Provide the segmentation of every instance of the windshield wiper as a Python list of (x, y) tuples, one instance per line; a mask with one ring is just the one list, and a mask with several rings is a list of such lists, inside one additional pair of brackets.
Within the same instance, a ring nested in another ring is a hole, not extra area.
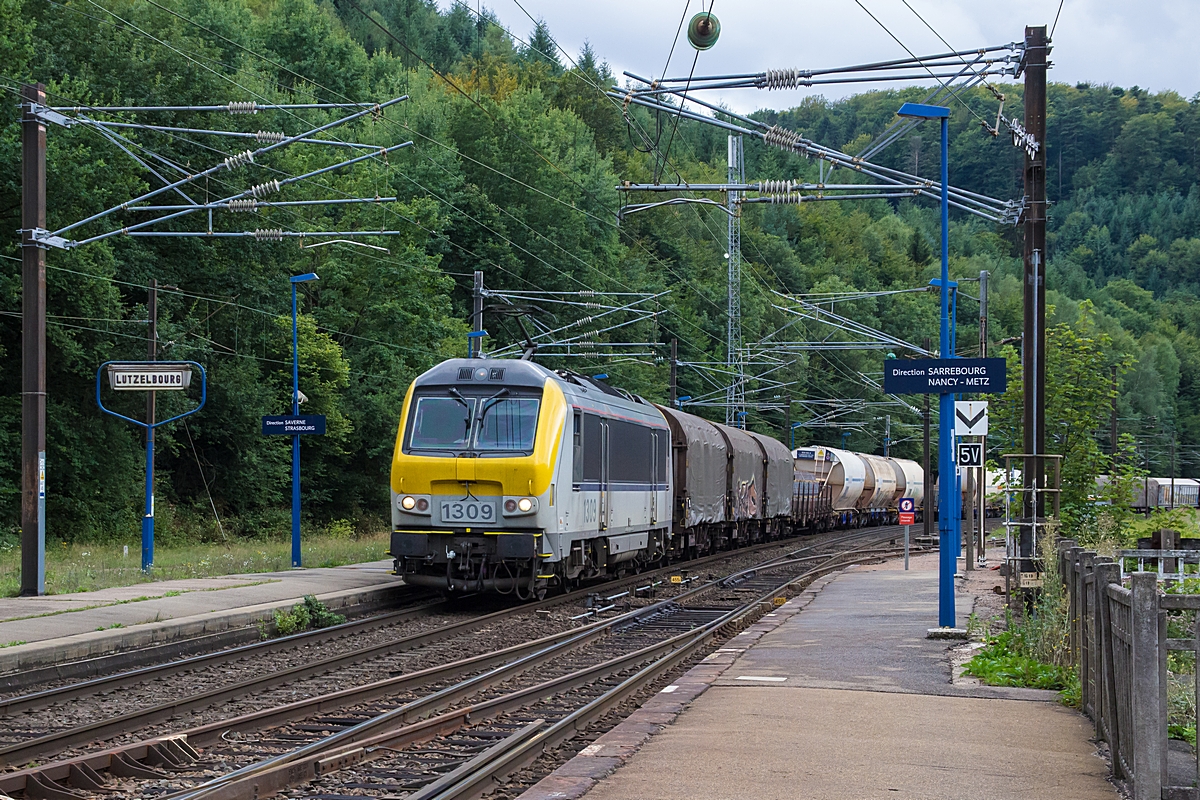
[(509, 390), (505, 388), (499, 391), (491, 397), (484, 401), (480, 408), (477, 422), (481, 426), (486, 415), (495, 404), (498, 399), (509, 394)]

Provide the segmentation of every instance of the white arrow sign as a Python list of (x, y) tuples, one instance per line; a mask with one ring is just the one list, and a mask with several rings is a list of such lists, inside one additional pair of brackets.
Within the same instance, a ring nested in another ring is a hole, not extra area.
[(988, 434), (988, 403), (984, 401), (955, 401), (955, 436), (982, 436)]

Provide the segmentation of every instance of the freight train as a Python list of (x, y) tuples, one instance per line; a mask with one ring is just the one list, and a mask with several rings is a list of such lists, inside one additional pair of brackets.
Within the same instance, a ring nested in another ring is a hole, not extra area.
[[(1200, 507), (1200, 483), (1196, 479), (1145, 476), (1134, 480), (1131, 487), (1130, 508), (1138, 513), (1148, 513), (1156, 510), (1185, 507), (1190, 508)], [(1108, 486), (1110, 479), (1108, 475), (1099, 475), (1096, 481), (1096, 495), (1100, 496)]]
[(409, 389), (402, 408), (391, 469), (392, 522), (391, 554), (405, 582), (449, 592), (497, 592), (529, 597), (613, 575), (801, 532), (894, 522), (899, 498), (912, 497), (920, 506), (923, 472), (915, 462), (824, 448), (801, 448), (794, 452), (771, 437), (714, 423), (684, 412), (659, 406), (595, 379), (522, 360), (451, 359), (420, 375)]

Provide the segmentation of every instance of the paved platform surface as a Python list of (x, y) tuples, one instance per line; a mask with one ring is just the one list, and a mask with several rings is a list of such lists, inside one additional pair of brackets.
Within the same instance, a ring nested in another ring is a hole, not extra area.
[[(739, 635), (523, 796), (522, 800), (569, 800), (586, 794), (587, 800), (741, 800), (862, 800), (872, 798), (919, 798), (923, 800), (1115, 800), (1119, 796), (1108, 780), (1108, 767), (1089, 740), (1092, 726), (1082, 715), (1057, 703), (1055, 693), (985, 687), (952, 681), (948, 649), (956, 643), (925, 638), (936, 619), (936, 556), (917, 559), (907, 574), (895, 564), (854, 568), (799, 596)], [(958, 602), (962, 625), (973, 598), (960, 596)]]
[(81, 593), (28, 598), (0, 598), (0, 645), (0, 674), (76, 659), (93, 657), (117, 650), (197, 636), (271, 620), (276, 608), (287, 608), (308, 595), (315, 595), (334, 611), (382, 605), (403, 586), (402, 580), (391, 574), (391, 560), (336, 567), (153, 582)]

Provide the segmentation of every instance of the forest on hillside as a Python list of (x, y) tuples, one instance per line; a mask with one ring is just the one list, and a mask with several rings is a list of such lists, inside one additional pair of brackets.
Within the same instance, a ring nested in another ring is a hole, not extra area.
[[(610, 317), (630, 324), (614, 330), (585, 307), (495, 300), (488, 308), (489, 351), (520, 341), (524, 323), (578, 331), (597, 355), (537, 357), (549, 366), (610, 375), (610, 382), (660, 402), (667, 398), (669, 341), (678, 339), (680, 361), (698, 366), (725, 360), (725, 214), (702, 206), (668, 206), (617, 220), (620, 181), (724, 181), (727, 134), (713, 127), (620, 107), (603, 90), (619, 83), (598, 52), (564, 53), (541, 22), (513, 32), (463, 4), (444, 12), (422, 0), (0, 0), (0, 229), (20, 228), (19, 84), (41, 80), (53, 106), (380, 102), (407, 94), (408, 99), (322, 135), (373, 147), (413, 145), (284, 189), (283, 200), (396, 197), (395, 201), (263, 208), (252, 214), (216, 213), (213, 230), (389, 230), (395, 235), (361, 238), (375, 248), (290, 240), (113, 237), (49, 254), (48, 530), (55, 538), (133, 538), (141, 512), (141, 432), (97, 411), (94, 385), (97, 366), (106, 360), (145, 358), (148, 282), (159, 282), (159, 358), (200, 361), (208, 370), (208, 404), (197, 416), (159, 431), (157, 478), (160, 536), (254, 535), (286, 528), (290, 452), (286, 442), (260, 435), (259, 417), (289, 410), (291, 372), (289, 275), (315, 271), (321, 278), (301, 290), (300, 369), (305, 412), (328, 415), (328, 434), (302, 442), (307, 525), (350, 519), (363, 530), (386, 524), (388, 467), (400, 405), (410, 380), (444, 357), (466, 354), (472, 273), (481, 269), (490, 290), (656, 294), (650, 314)], [(1084, 454), (1097, 469), (1109, 447), (1107, 381), (1117, 368), (1119, 425), (1131, 456), (1154, 474), (1200, 475), (1200, 99), (1127, 87), (1051, 84), (1049, 91), (1049, 320), (1062, 367), (1076, 377), (1050, 386), (1054, 447)], [(744, 341), (769, 349), (782, 325), (798, 340), (845, 336), (786, 314), (787, 296), (801, 295), (910, 343), (937, 337), (936, 297), (916, 290), (937, 274), (938, 216), (929, 201), (877, 201), (746, 206), (742, 232)], [(48, 130), (49, 228), (58, 229), (162, 185), (121, 147), (174, 177), (204, 169), (256, 143), (190, 132), (119, 129), (118, 141), (80, 125)], [(958, 310), (959, 355), (978, 352), (977, 277), (990, 272), (990, 348), (1015, 360), (1021, 327), (1020, 230), (955, 213), (950, 236), (952, 274), (963, 283)], [(21, 273), (17, 238), (0, 240), (0, 536), (14, 538), (19, 522)], [(991, 137), (978, 123), (997, 114), (996, 94), (976, 87), (952, 111), (949, 174), (954, 185), (1005, 200), (1021, 195), (1021, 154), (1005, 136)], [(795, 108), (754, 115), (853, 154), (891, 123), (901, 102), (922, 99), (925, 89), (868, 92), (836, 102), (814, 97)], [(796, 401), (849, 397), (880, 404), (881, 350), (806, 350), (769, 375)], [(917, 455), (920, 417), (903, 406), (867, 405), (835, 427), (800, 427), (795, 439), (879, 452), (889, 414), (896, 454)], [(338, 163), (354, 148), (297, 144), (188, 188), (213, 199)], [(302, 133), (338, 118), (336, 109), (298, 109), (237, 116), (178, 112), (102, 116), (175, 128)], [(816, 180), (818, 163), (747, 140), (747, 180)], [(880, 154), (882, 164), (937, 177), (937, 131), (919, 129)], [(750, 411), (747, 426), (786, 439), (781, 391), (753, 378), (747, 392), (771, 408)], [(679, 394), (700, 398), (721, 388), (716, 372), (684, 366)], [(1020, 440), (1010, 403), (1000, 403), (991, 455), (1010, 451)], [(127, 210), (71, 232), (83, 239), (145, 218)], [(1008, 112), (1021, 106), (1021, 86), (1000, 84)], [(187, 217), (162, 229), (201, 230), (205, 222)], [(815, 407), (796, 404), (791, 420), (806, 421)], [(165, 397), (160, 416), (190, 401)], [(719, 419), (723, 409), (697, 406), (691, 410)], [(617, 353), (618, 342), (651, 344)]]

